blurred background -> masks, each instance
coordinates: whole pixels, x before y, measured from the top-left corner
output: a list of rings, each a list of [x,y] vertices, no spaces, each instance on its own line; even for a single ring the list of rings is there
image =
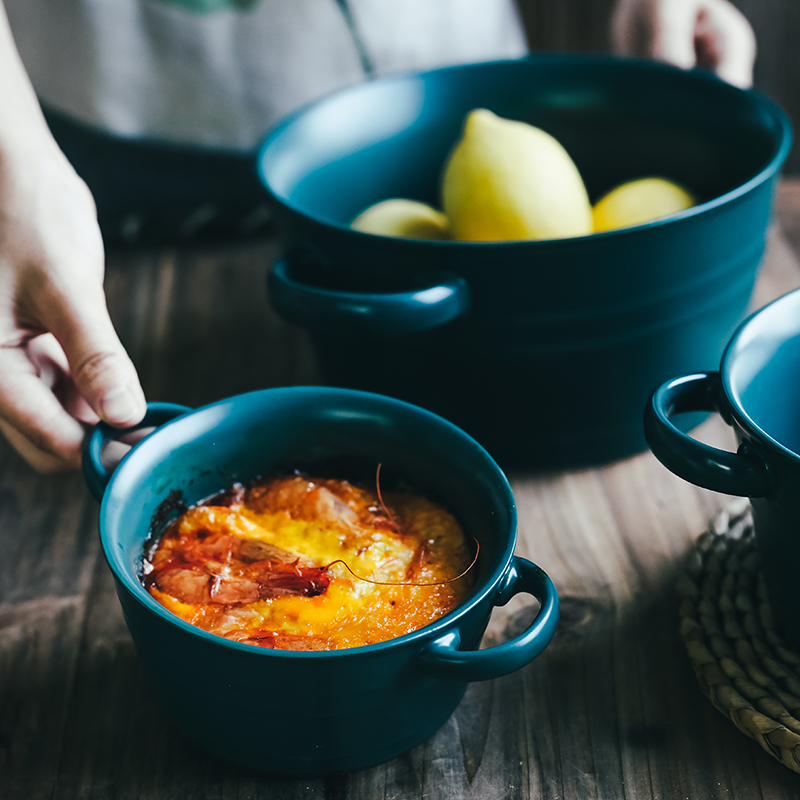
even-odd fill
[[[800,50],[797,43],[800,38],[800,2],[796,0],[731,0],[751,21],[757,37],[758,51],[755,66],[755,87],[781,105],[791,119],[796,138],[800,137]],[[609,21],[615,0],[517,0],[532,52],[561,51],[596,53],[610,53]],[[785,174],[800,174],[800,147],[795,145],[784,167]]]

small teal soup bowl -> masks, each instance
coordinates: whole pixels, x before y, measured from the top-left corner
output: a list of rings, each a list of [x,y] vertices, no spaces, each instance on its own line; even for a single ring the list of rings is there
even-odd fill
[[[761,567],[776,624],[793,647],[800,650],[800,462],[800,289],[780,298],[756,312],[736,330],[725,350],[718,370],[675,377],[656,388],[645,408],[645,432],[652,452],[671,471],[690,482],[718,492],[749,497],[752,508],[755,539]],[[681,414],[695,411],[718,412],[733,429],[738,445],[734,453],[711,447],[682,433],[674,424]]]
[[[91,433],[84,456],[84,473],[91,492],[102,501],[99,534],[130,632],[158,700],[180,730],[198,745],[226,759],[271,773],[309,776],[356,770],[386,761],[424,741],[442,725],[456,707],[470,681],[489,679],[518,670],[540,655],[555,633],[559,601],[552,582],[537,565],[514,555],[517,522],[514,499],[505,475],[483,448],[461,430],[432,413],[394,399],[356,391],[314,387],[267,389],[230,398],[196,410],[165,404],[151,404],[141,427],[156,426],[109,474],[100,458],[106,442],[120,433],[101,424]],[[139,578],[144,542],[153,521],[176,491],[190,505],[236,482],[301,468],[351,478],[373,474],[380,462],[383,475],[398,477],[450,508],[480,545],[475,587],[463,604],[434,623],[405,636],[374,645],[328,652],[300,652],[267,650],[214,636],[175,617],[148,594]],[[520,636],[492,648],[477,649],[493,608],[521,592],[532,594],[540,603],[536,617]]]
[[[311,331],[325,381],[396,396],[440,413],[477,438],[503,466],[546,469],[606,462],[645,449],[640,412],[653,386],[672,376],[717,362],[725,342],[746,310],[765,242],[775,178],[791,144],[790,126],[782,111],[758,93],[736,89],[709,74],[640,61],[576,55],[539,55],[521,60],[479,64],[380,78],[324,98],[286,119],[265,139],[257,162],[261,180],[273,200],[285,255],[269,274],[270,301],[279,314]],[[620,182],[657,174],[687,185],[700,199],[697,206],[671,217],[620,230],[563,240],[491,242],[427,241],[368,235],[348,227],[354,216],[375,201],[402,196],[438,205],[440,173],[468,112],[477,106],[542,127],[562,143],[580,169],[592,202]]]

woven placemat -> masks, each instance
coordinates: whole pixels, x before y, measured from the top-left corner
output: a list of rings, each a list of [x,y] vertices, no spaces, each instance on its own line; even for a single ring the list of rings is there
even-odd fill
[[[701,688],[716,708],[724,714],[743,732],[756,741],[769,753],[793,771],[800,772],[800,656],[787,646],[775,630],[756,551],[749,503],[745,500],[727,507],[709,524],[709,529],[698,538],[678,583],[680,602],[680,632]]]

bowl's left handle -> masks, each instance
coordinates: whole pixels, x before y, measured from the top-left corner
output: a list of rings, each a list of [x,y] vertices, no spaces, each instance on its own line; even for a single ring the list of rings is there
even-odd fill
[[[654,391],[645,407],[644,422],[645,438],[654,455],[671,471],[685,480],[712,491],[739,496],[766,497],[771,493],[770,474],[766,463],[744,443],[736,453],[718,449],[694,439],[680,430],[671,419],[673,415],[695,411],[714,411],[723,408],[721,378],[717,371],[684,376],[667,381]]]
[[[282,317],[301,326],[325,331],[346,329],[362,334],[393,335],[419,332],[439,327],[468,314],[471,306],[471,295],[466,279],[454,274],[429,275],[427,284],[416,290],[379,293],[361,293],[335,290],[303,283],[294,279],[287,260],[277,262],[268,274],[269,299],[272,306]]]
[[[85,442],[82,457],[82,466],[84,477],[90,492],[96,500],[101,501],[106,487],[113,471],[108,469],[102,459],[104,445],[127,433],[145,428],[155,428],[191,410],[188,406],[166,403],[148,403],[145,416],[139,424],[130,428],[122,429],[113,427],[104,422],[97,423]]]
[[[452,630],[425,646],[419,654],[417,663],[423,671],[436,677],[462,681],[475,681],[491,679],[512,673],[534,660],[548,646],[556,631],[559,614],[559,600],[554,584],[544,571],[526,559],[515,556],[505,574],[504,583],[494,605],[504,605],[515,595],[522,592],[535,596],[541,605],[538,613],[526,630],[514,639],[496,646],[480,650],[460,650],[460,632]]]

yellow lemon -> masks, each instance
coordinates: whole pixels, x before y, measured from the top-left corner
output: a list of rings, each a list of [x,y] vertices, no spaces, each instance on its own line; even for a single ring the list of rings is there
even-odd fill
[[[449,155],[442,177],[442,199],[453,239],[484,241],[561,238],[589,234],[592,229],[591,208],[586,190],[576,165],[559,142],[546,132],[526,123],[504,119],[485,109],[475,109],[466,116],[461,137]]]
[[[427,239],[445,239],[449,238],[447,217],[441,212],[422,202],[399,198],[393,198],[374,204],[358,215],[351,224],[352,228],[363,232],[387,236]]]
[[[639,224],[675,213],[695,205],[696,201],[692,194],[678,184],[664,178],[648,177],[624,183],[609,192],[596,203],[593,209],[594,231],[602,231]]]

